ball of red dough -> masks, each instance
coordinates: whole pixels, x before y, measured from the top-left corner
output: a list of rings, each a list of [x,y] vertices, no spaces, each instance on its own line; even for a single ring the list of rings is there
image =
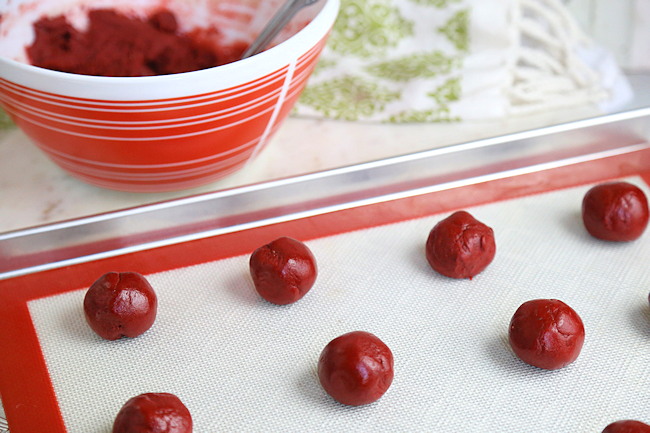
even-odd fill
[[[299,241],[288,237],[281,237],[255,250],[250,257],[250,273],[256,290],[264,299],[274,304],[283,305],[293,303],[302,298],[311,288],[315,282],[317,275],[317,267],[315,257],[306,245]]]
[[[339,402],[348,405],[357,406],[371,403],[377,400],[387,391],[391,384],[394,376],[394,365],[392,352],[385,343],[371,333],[360,331],[355,331],[340,336],[331,341],[323,350],[318,361],[318,374],[321,385],[329,395]]]
[[[492,261],[495,255],[496,247],[493,230],[489,227],[476,219],[466,211],[458,211],[436,224],[431,231],[426,242],[426,256],[431,268],[443,275],[453,278],[471,278],[483,271]]]
[[[644,423],[639,421],[633,420],[622,420],[609,424],[601,433],[650,433],[650,425]]]
[[[193,423],[190,412],[177,396],[169,393],[145,393],[132,398],[125,403],[118,413],[114,421],[112,433],[192,433]]]
[[[538,299],[523,303],[516,311],[511,320],[509,328],[509,342],[516,355],[523,361],[531,365],[541,368],[551,370],[562,368],[576,360],[584,343],[585,333],[583,322],[577,313],[565,303],[554,299]]]
[[[590,189],[583,198],[582,209],[582,216],[585,227],[590,234],[599,239],[610,241],[631,241],[640,237],[648,224],[649,214],[648,201],[643,191],[636,186],[626,182],[614,182],[598,185]]]
[[[91,328],[101,337],[108,340],[116,340],[122,337],[135,337],[141,335],[151,327],[155,321],[157,310],[157,296],[149,283],[140,273],[130,272],[110,272],[105,274],[92,284],[85,296],[83,305],[86,319]]]

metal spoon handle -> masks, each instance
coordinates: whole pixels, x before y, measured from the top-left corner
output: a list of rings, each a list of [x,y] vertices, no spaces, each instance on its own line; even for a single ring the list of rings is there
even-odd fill
[[[260,34],[244,53],[242,59],[252,56],[264,50],[272,41],[277,35],[288,23],[298,11],[307,6],[317,3],[320,0],[287,0],[275,14]]]

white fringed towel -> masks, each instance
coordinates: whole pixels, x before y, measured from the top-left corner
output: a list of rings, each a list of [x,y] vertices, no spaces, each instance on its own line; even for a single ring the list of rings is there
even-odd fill
[[[295,111],[300,115],[351,120],[393,122],[436,122],[501,118],[581,105],[611,109],[630,98],[630,89],[615,62],[585,36],[560,0],[343,0],[340,14],[320,63]]]

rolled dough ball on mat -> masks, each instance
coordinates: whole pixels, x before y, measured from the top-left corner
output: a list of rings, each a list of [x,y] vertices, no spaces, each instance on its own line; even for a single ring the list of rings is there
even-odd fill
[[[387,391],[391,384],[394,376],[393,354],[386,344],[373,334],[362,331],[354,331],[340,336],[331,341],[321,353],[318,364],[318,372],[320,383],[328,394],[339,402],[348,405],[356,406],[368,404],[376,401]]]
[[[644,423],[639,421],[633,420],[622,420],[609,424],[601,433],[650,433],[650,425]]]
[[[426,257],[431,267],[439,273],[447,277],[460,279],[471,278],[483,271],[492,261],[495,255],[496,249],[494,234],[492,229],[476,219],[466,211],[458,211],[436,224],[429,234],[426,244]]]
[[[509,328],[509,342],[516,355],[523,361],[529,364],[543,369],[554,370],[564,367],[576,360],[582,348],[585,337],[585,331],[583,323],[579,316],[573,309],[563,302],[555,299],[538,299],[524,302],[516,311],[511,320]]]
[[[613,182],[598,185],[590,189],[584,196],[582,206],[582,216],[585,227],[590,234],[599,239],[610,241],[631,241],[640,237],[648,226],[649,214],[648,201],[643,191],[636,186],[626,182]]]
[[[193,425],[191,414],[187,408],[176,395],[168,393],[145,393],[129,399],[122,407],[115,418],[112,433],[192,433]]]

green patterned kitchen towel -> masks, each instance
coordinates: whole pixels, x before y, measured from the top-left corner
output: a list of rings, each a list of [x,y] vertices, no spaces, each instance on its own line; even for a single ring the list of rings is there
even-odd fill
[[[13,127],[14,125],[10,118],[5,111],[1,108],[0,109],[0,130],[3,129],[7,129]]]
[[[490,119],[531,113],[582,104],[603,104],[612,98],[612,85],[620,89],[618,99],[628,97],[629,89],[616,66],[611,64],[611,56],[594,56],[594,46],[583,33],[560,0],[341,0],[341,11],[319,63],[294,111],[297,115],[357,121],[404,122],[441,122]]]
[[[356,121],[393,122],[445,122],[495,119],[581,105],[599,106],[606,111],[615,108],[630,97],[629,86],[612,57],[596,46],[583,34],[561,0],[341,0],[340,14],[316,69],[294,110],[295,115]],[[12,122],[0,108],[0,129],[12,126]]]

